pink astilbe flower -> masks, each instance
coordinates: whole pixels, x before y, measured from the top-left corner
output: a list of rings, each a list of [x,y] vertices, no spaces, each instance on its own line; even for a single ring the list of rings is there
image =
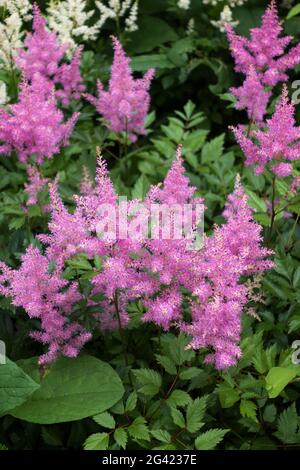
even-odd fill
[[[6,266],[2,264],[1,269],[6,282],[8,286],[0,288],[1,292],[12,297],[14,305],[25,309],[30,318],[38,318],[41,323],[41,331],[35,331],[30,335],[35,339],[48,346],[48,351],[39,358],[39,364],[51,362],[60,354],[70,357],[75,357],[83,346],[91,337],[90,333],[84,330],[82,326],[75,322],[71,322],[68,318],[73,305],[81,299],[76,283],[70,283],[62,278],[60,270],[56,269],[49,274],[49,260],[40,253],[38,249],[30,246],[22,258],[22,264],[20,270],[8,270]]]
[[[27,166],[28,182],[24,186],[24,190],[28,197],[27,202],[26,201],[27,206],[38,204],[38,197],[40,192],[48,185],[49,179],[42,176],[39,170],[34,166]],[[47,212],[49,209],[48,205],[43,207],[44,212]]]
[[[239,342],[241,326],[240,319],[251,293],[247,284],[240,282],[242,276],[251,276],[270,268],[273,264],[266,259],[271,252],[261,246],[261,227],[253,221],[252,209],[248,208],[247,199],[238,178],[234,193],[229,197],[224,210],[225,224],[215,228],[213,235],[204,239],[203,248],[191,249],[189,236],[175,237],[177,208],[191,207],[193,233],[198,221],[195,212],[203,200],[195,197],[195,188],[190,186],[184,170],[180,147],[175,160],[162,185],[150,188],[141,208],[137,200],[129,202],[130,223],[134,223],[138,233],[138,237],[123,236],[123,226],[118,229],[114,240],[98,234],[98,225],[103,217],[100,210],[103,203],[111,212],[118,211],[120,204],[103,161],[99,157],[95,188],[74,198],[76,206],[72,214],[66,209],[58,193],[57,183],[52,184],[50,190],[52,213],[49,225],[50,234],[37,237],[46,245],[46,255],[41,255],[37,249],[32,247],[28,249],[18,270],[12,270],[1,263],[0,290],[4,295],[11,296],[15,305],[22,306],[31,318],[35,316],[41,320],[42,332],[35,333],[34,337],[49,346],[49,352],[41,358],[41,362],[50,361],[59,354],[76,355],[82,344],[89,339],[89,334],[77,322],[68,322],[73,308],[81,297],[75,283],[70,283],[63,278],[65,262],[76,254],[85,253],[92,260],[96,255],[102,259],[91,279],[91,294],[86,300],[98,327],[103,331],[113,330],[128,323],[130,301],[139,302],[144,310],[141,321],[154,323],[165,330],[174,326],[191,335],[190,347],[212,349],[205,362],[213,362],[220,370],[234,364],[240,356]],[[170,230],[168,237],[164,236],[164,227],[156,231],[156,237],[141,236],[138,227],[147,224],[143,209],[153,210],[153,204],[161,210],[168,208],[170,212],[164,213]],[[184,321],[183,304],[187,299],[190,306],[191,322]],[[154,225],[155,230],[162,219],[158,217]]]
[[[288,101],[288,89],[284,85],[281,97],[276,106],[275,112],[271,118],[266,121],[267,130],[254,130],[248,138],[245,134],[243,127],[239,126],[233,129],[235,137],[246,157],[245,165],[255,165],[255,174],[262,174],[267,164],[270,163],[272,172],[279,177],[285,177],[291,175],[293,169],[292,162],[299,159],[300,153],[300,127],[295,126],[295,108],[293,103]]]
[[[33,32],[27,34],[25,41],[25,49],[20,49],[18,55],[15,60],[17,65],[22,71],[26,79],[31,81],[37,73],[44,78],[49,92],[53,90],[53,85],[59,85],[60,87],[56,92],[56,96],[60,98],[63,104],[67,105],[71,98],[78,99],[85,88],[82,82],[79,68],[82,48],[78,48],[69,64],[65,63],[59,64],[64,58],[69,45],[60,43],[55,32],[51,32],[46,29],[46,23],[36,2],[33,7]]]
[[[261,227],[253,221],[252,210],[247,203],[247,198],[237,177],[234,193],[229,196],[224,212],[224,216],[228,222],[222,226],[216,227],[212,237],[206,238],[197,269],[200,281],[194,292],[199,296],[199,301],[192,301],[192,324],[182,324],[182,329],[192,336],[191,347],[196,348],[213,348],[214,352],[207,356],[206,363],[214,362],[219,370],[235,364],[241,353],[238,345],[240,337],[241,324],[240,320],[242,312],[248,300],[248,289],[246,284],[240,284],[240,277],[263,271],[272,267],[272,263],[264,258],[272,253],[261,246]],[[204,281],[207,289],[202,288]]]
[[[261,83],[258,75],[254,67],[255,66],[250,66],[245,79],[243,85],[237,88],[233,87],[229,91],[236,97],[237,101],[234,108],[241,110],[246,109],[248,116],[249,120],[260,124],[263,120],[271,93],[270,91],[266,91],[264,87]]]
[[[283,29],[279,21],[278,16],[276,1],[272,0],[269,5],[262,18],[262,23],[260,27],[250,29],[250,39],[237,35],[231,25],[226,25],[226,30],[231,52],[235,62],[235,70],[246,75],[250,66],[253,66],[258,74],[260,80],[263,85],[275,86],[278,82],[287,80],[286,71],[292,68],[300,62],[300,44],[292,48],[285,55],[285,48],[289,45],[292,40],[292,36],[286,36],[280,37]]]
[[[41,164],[45,158],[51,159],[59,151],[61,146],[67,145],[69,137],[78,118],[79,114],[75,112],[67,122],[63,122],[63,113],[57,108],[54,93],[48,93],[47,82],[40,76],[36,75],[33,79],[31,85],[24,81],[20,84],[19,101],[15,104],[9,105],[7,110],[0,109],[0,142],[0,154],[8,154],[14,150],[18,153],[19,160],[24,163],[31,155],[35,155],[37,163]]]
[[[150,103],[150,96],[148,92],[151,81],[154,75],[154,69],[149,69],[142,79],[134,79],[129,64],[129,58],[126,56],[121,44],[117,38],[113,37],[114,57],[108,91],[104,91],[104,87],[100,81],[97,81],[98,99],[89,94],[85,95],[89,102],[95,106],[97,110],[104,118],[109,128],[115,132],[127,132],[130,140],[134,142],[139,134],[145,134],[144,124]]]

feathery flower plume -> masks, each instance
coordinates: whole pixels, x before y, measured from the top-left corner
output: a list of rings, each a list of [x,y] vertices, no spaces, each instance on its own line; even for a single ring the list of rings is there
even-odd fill
[[[136,141],[138,134],[145,134],[144,123],[150,104],[150,97],[148,92],[151,81],[154,75],[154,69],[149,70],[142,79],[134,79],[129,64],[129,58],[126,56],[121,44],[117,38],[113,37],[114,57],[108,91],[104,91],[104,87],[100,81],[97,82],[98,94],[98,99],[89,94],[85,95],[89,102],[95,106],[97,110],[104,118],[109,128],[115,132],[127,132],[129,138],[132,142]]]
[[[79,68],[80,62],[81,48],[77,49],[73,58],[69,64],[60,64],[66,53],[69,47],[68,44],[60,44],[57,37],[56,33],[47,31],[46,26],[46,22],[40,11],[38,5],[34,3],[33,10],[33,33],[28,33],[25,40],[25,49],[20,49],[16,61],[17,66],[21,69],[26,79],[31,82],[36,74],[43,77],[50,93],[54,85],[58,85],[62,88],[56,91],[56,95],[62,100],[63,104],[68,104],[71,98],[78,98],[85,88],[82,82]]]
[[[287,80],[286,71],[292,68],[300,62],[300,43],[292,48],[285,55],[285,50],[292,40],[292,36],[281,36],[283,28],[279,22],[276,1],[272,0],[269,5],[262,18],[262,23],[260,27],[250,29],[250,39],[237,35],[230,24],[225,27],[232,55],[235,61],[235,71],[247,74],[249,66],[253,66],[258,74],[260,80],[263,85],[275,86],[278,82]]]
[[[254,130],[249,137],[246,137],[242,125],[232,129],[237,141],[246,157],[245,165],[255,165],[255,174],[262,174],[266,166],[270,163],[272,172],[279,177],[285,177],[291,175],[293,168],[292,162],[298,160],[300,155],[300,127],[295,126],[295,107],[293,103],[289,101],[287,88],[284,84],[281,97],[276,106],[275,112],[271,118],[266,121],[267,126],[266,130]]]
[[[54,95],[54,91],[49,94],[48,84],[42,76],[36,75],[33,79],[30,85],[24,80],[20,85],[19,100],[17,103],[9,105],[7,110],[0,109],[0,140],[2,143],[0,146],[0,154],[8,154],[15,150],[21,162],[26,162],[31,155],[35,155],[37,164],[41,164],[45,158],[51,159],[59,151],[60,147],[66,145],[79,114],[75,112],[68,121],[63,122],[63,114],[57,107]]]

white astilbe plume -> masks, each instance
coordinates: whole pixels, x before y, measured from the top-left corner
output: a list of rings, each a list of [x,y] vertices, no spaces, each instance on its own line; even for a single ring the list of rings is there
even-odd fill
[[[76,38],[80,37],[84,41],[91,40],[95,40],[99,32],[100,27],[98,22],[93,25],[88,24],[89,19],[93,16],[95,10],[86,11],[87,1],[85,0],[66,0],[59,2],[55,0],[51,0],[47,10],[49,28],[56,32],[59,38],[62,43],[67,43],[70,45],[69,52],[70,54],[76,47]]]
[[[232,16],[232,12],[229,6],[225,5],[223,10],[222,10],[220,15],[220,19],[217,21],[211,20],[211,24],[216,27],[222,32],[226,31],[225,30],[225,25],[228,24],[234,26],[238,25],[239,21],[234,21]]]
[[[31,13],[32,11],[32,4],[33,3],[28,0],[0,0],[0,7],[1,7],[8,11],[11,15],[13,14],[17,14],[25,21],[29,21],[32,17]]]
[[[22,40],[23,32],[21,31],[22,25],[22,19],[18,13],[14,13],[4,19],[4,20],[0,25],[0,68],[5,68],[10,69],[14,67],[14,57],[18,48],[22,47]]]
[[[231,7],[242,6],[248,0],[229,0],[225,3]],[[203,4],[212,5],[212,6],[216,6],[219,3],[224,1],[222,0],[203,0]]]
[[[0,82],[0,105],[3,105],[7,103],[8,99],[7,93],[6,90],[6,84],[4,82]]]
[[[126,31],[134,31],[138,29],[137,25],[138,7],[138,0],[108,0],[106,5],[102,0],[97,0],[95,3],[101,14],[100,20],[98,23],[100,29],[108,19],[113,19],[117,21],[121,18],[124,18],[125,28]]]
[[[178,3],[177,4],[179,8],[187,10],[190,8],[190,0],[178,0]]]

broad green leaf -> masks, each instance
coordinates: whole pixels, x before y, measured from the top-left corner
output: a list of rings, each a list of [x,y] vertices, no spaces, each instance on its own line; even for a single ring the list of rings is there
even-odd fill
[[[267,207],[265,201],[259,197],[256,193],[249,189],[250,188],[245,187],[245,192],[248,198],[248,202],[250,206],[258,212],[261,213],[266,213],[267,211]]]
[[[131,41],[130,50],[137,54],[150,51],[154,49],[158,46],[170,41],[174,41],[178,37],[174,29],[169,26],[168,23],[161,19],[153,16],[143,15],[139,18],[139,29],[136,31],[131,33]]]
[[[29,376],[16,364],[7,358],[6,359],[6,363],[0,365],[0,415],[4,414],[23,403],[39,388],[39,384],[37,383]]]
[[[88,437],[84,443],[84,450],[105,450],[108,448],[109,440],[109,434],[107,433],[94,433]]]
[[[201,434],[196,438],[195,442],[195,446],[197,450],[211,450],[215,448],[223,439],[225,435],[229,430],[227,429],[211,429],[206,432]]]
[[[291,8],[288,14],[286,19],[288,20],[292,18],[297,15],[299,15],[300,11],[300,3],[298,3],[298,4]]]
[[[124,391],[123,386],[119,377],[110,365],[92,356],[82,355],[75,359],[61,358],[54,363],[41,381],[40,386],[24,404],[15,408],[10,412],[14,417],[35,423],[48,424],[77,420],[103,412],[114,405],[123,395]],[[29,374],[36,377],[38,373],[37,358],[22,361],[22,368]]]
[[[94,421],[98,424],[106,428],[113,429],[115,426],[115,421],[113,417],[110,413],[106,412],[103,412],[103,413],[93,416]]]
[[[197,431],[202,427],[204,423],[201,421],[203,420],[206,408],[207,396],[204,396],[200,398],[197,398],[192,402],[188,404],[186,415],[187,426],[187,430],[191,433],[193,433]]]
[[[119,428],[115,430],[114,434],[114,438],[118,445],[124,449],[126,448],[127,440],[127,433],[125,429],[123,428]]]
[[[297,376],[297,371],[294,367],[287,368],[289,367],[273,367],[268,373],[266,377],[266,388],[268,392],[269,398],[276,398],[287,385],[291,380]]]
[[[184,369],[180,374],[179,376],[181,380],[189,380],[200,375],[202,371],[199,368],[195,367],[191,367]]]

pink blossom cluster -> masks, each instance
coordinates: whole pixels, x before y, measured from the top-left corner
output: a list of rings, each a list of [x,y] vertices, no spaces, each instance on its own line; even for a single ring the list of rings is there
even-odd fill
[[[106,92],[101,81],[97,81],[98,99],[88,93],[86,97],[96,108],[99,113],[103,116],[109,128],[115,132],[126,132],[129,138],[132,142],[136,141],[138,135],[145,134],[144,123],[149,108],[150,98],[148,91],[154,74],[154,69],[149,69],[142,79],[134,79],[130,68],[129,59],[125,54],[121,44],[117,38],[112,37],[114,52],[114,58],[111,70],[111,77],[109,83],[109,88]]]
[[[239,126],[233,129],[236,139],[244,153],[246,157],[246,165],[254,165],[256,174],[262,174],[269,163],[272,173],[280,177],[286,177],[291,175],[293,170],[292,162],[300,159],[300,127],[295,125],[295,107],[293,103],[288,101],[288,89],[284,85],[281,97],[276,106],[275,112],[271,118],[266,120],[266,129],[262,129],[254,130],[247,136],[244,131],[243,126]]]
[[[62,111],[57,108],[54,92],[49,93],[49,89],[47,81],[40,75],[33,77],[31,83],[24,81],[20,84],[19,99],[17,103],[9,105],[8,109],[0,108],[0,145],[0,154],[8,154],[15,150],[21,162],[26,162],[31,155],[35,155],[37,163],[42,163],[46,157],[49,159],[55,154],[59,152],[61,146],[67,144],[69,138],[79,114],[75,112],[68,121],[64,122],[64,117]]]
[[[272,0],[269,5],[262,18],[262,23],[260,27],[250,29],[250,38],[248,38],[237,35],[231,25],[226,25],[226,30],[231,52],[235,62],[235,70],[242,73],[246,76],[246,80],[243,86],[239,88],[232,88],[231,92],[238,99],[237,109],[246,109],[248,113],[249,119],[260,123],[266,111],[266,107],[271,93],[265,90],[266,86],[274,86],[281,81],[285,81],[289,78],[285,72],[300,63],[300,43],[293,47],[285,54],[285,50],[292,40],[293,36],[281,36],[283,28],[280,23],[277,10],[276,1]]]
[[[262,246],[261,228],[253,219],[252,209],[247,205],[247,199],[238,178],[233,194],[229,196],[224,213],[226,224],[216,227],[212,236],[205,237],[202,248],[189,249],[190,238],[124,238],[119,236],[113,242],[109,237],[96,235],[99,221],[99,208],[107,204],[114,207],[120,204],[104,163],[100,158],[96,176],[96,186],[92,188],[85,177],[82,194],[75,197],[75,210],[71,213],[67,210],[59,196],[57,182],[52,183],[50,191],[52,216],[49,226],[49,233],[38,237],[45,246],[45,251],[42,255],[37,248],[29,247],[22,259],[21,268],[13,270],[2,263],[0,282],[2,294],[12,297],[14,305],[23,307],[30,317],[38,317],[41,322],[41,331],[32,334],[35,338],[48,346],[48,351],[40,359],[40,363],[51,362],[60,354],[74,357],[93,332],[85,331],[72,316],[72,311],[82,296],[77,283],[66,281],[64,277],[66,262],[76,255],[85,253],[91,261],[99,256],[102,261],[101,268],[95,266],[91,284],[91,293],[86,300],[88,305],[93,307],[93,317],[102,331],[117,329],[119,321],[124,328],[129,320],[128,307],[131,301],[140,301],[146,309],[141,321],[152,322],[166,330],[174,325],[191,336],[190,347],[212,349],[206,360],[221,369],[234,365],[241,354],[239,346],[241,315],[250,295],[246,284],[241,282],[241,276],[250,276],[270,268],[273,264],[266,258],[272,253]],[[180,147],[175,160],[162,185],[151,187],[144,201],[144,205],[191,204],[193,208],[202,201],[195,197],[195,188],[190,186],[184,170]],[[184,320],[183,301],[189,299],[191,321]],[[139,211],[130,213],[137,225],[143,225],[143,214]],[[170,225],[174,228],[174,213],[170,211]],[[129,211],[140,201],[130,201]]]
[[[73,57],[69,63],[65,62],[61,63],[64,59],[66,53],[69,48],[69,44],[60,44],[55,32],[47,31],[46,26],[46,22],[41,13],[37,4],[34,4],[33,11],[33,32],[27,34],[25,41],[25,49],[20,49],[18,55],[15,60],[17,65],[21,70],[26,80],[31,81],[34,77],[41,76],[44,80],[44,86],[48,88],[49,93],[52,93],[53,87],[57,85],[56,95],[64,105],[68,104],[71,98],[80,99],[81,93],[85,90],[80,73],[80,59],[82,48],[78,48],[75,52]]]

